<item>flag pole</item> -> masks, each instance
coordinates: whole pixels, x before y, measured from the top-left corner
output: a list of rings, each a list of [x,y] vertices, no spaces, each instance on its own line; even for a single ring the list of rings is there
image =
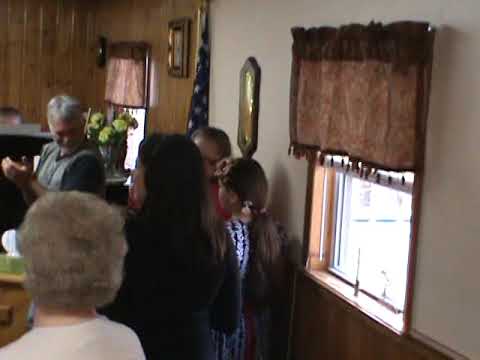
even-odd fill
[[[193,91],[190,106],[189,115],[187,123],[187,134],[190,135],[197,129],[208,124],[209,87],[210,61],[210,38],[208,28],[208,20],[209,16],[208,11],[208,1],[201,1],[197,10],[197,40],[195,56],[195,77],[193,85]]]
[[[208,0],[201,0],[200,4],[197,10],[197,29],[196,38],[197,50],[200,46],[204,19],[205,12],[208,11]],[[197,67],[198,61],[198,51],[196,51],[195,58],[195,68]]]

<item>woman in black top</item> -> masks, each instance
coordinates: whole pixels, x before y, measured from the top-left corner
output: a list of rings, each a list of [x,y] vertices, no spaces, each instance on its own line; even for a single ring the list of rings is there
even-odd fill
[[[151,135],[140,149],[140,165],[135,177],[144,191],[143,205],[139,213],[127,221],[126,231],[129,248],[125,263],[125,278],[116,300],[102,311],[110,319],[121,322],[134,329],[139,337],[148,360],[164,359],[171,360],[187,359],[209,360],[213,358],[213,347],[210,332],[211,327],[231,334],[238,326],[240,310],[240,286],[237,260],[233,249],[226,237],[223,222],[218,219],[210,202],[201,156],[195,145],[191,141],[180,135],[163,136]]]

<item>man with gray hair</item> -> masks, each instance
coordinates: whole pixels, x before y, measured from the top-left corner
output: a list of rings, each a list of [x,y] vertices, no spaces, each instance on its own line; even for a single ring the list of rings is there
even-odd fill
[[[48,122],[54,141],[44,146],[41,153],[38,168],[34,175],[32,165],[25,159],[21,162],[16,162],[7,157],[2,160],[1,166],[6,177],[13,182],[23,191],[26,200],[29,204],[48,191],[62,191],[75,190],[104,195],[105,189],[105,174],[100,155],[97,149],[86,141],[84,132],[85,120],[80,102],[71,96],[59,95],[49,101],[47,111]]]
[[[20,229],[20,251],[24,258],[26,270],[25,287],[37,306],[33,329],[16,341],[0,350],[0,359],[17,360],[43,359],[58,360],[85,360],[113,359],[118,360],[144,360],[145,358],[139,339],[133,331],[125,326],[98,315],[95,309],[113,301],[121,284],[124,258],[128,248],[123,231],[123,218],[118,211],[94,195],[74,191],[72,192],[52,192],[42,197],[31,206]]]

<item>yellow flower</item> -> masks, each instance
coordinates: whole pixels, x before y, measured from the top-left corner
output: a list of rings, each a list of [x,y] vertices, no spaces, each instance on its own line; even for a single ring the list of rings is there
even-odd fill
[[[88,125],[88,129],[95,130],[99,130],[101,125],[102,124],[96,123],[91,123]]]
[[[104,125],[105,120],[105,116],[102,113],[98,112],[93,114],[92,114],[89,120],[89,122],[92,128],[97,129]]]
[[[124,119],[118,118],[119,119],[115,119],[112,124],[114,129],[118,132],[121,133],[126,132],[129,126],[129,124]]]
[[[98,138],[99,143],[102,145],[106,145],[110,143],[113,139],[114,135],[114,128],[110,126],[105,126],[100,132]]]

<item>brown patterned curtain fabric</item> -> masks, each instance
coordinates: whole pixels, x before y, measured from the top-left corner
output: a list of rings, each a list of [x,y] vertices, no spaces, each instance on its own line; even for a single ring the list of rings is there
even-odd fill
[[[149,48],[148,44],[138,43],[117,43],[110,46],[109,51],[109,59],[107,65],[106,87],[105,100],[115,105],[130,107],[146,107],[147,81],[146,64]]]
[[[374,23],[367,25],[350,25],[337,28],[326,27],[310,29],[293,28],[293,56],[291,85],[290,124],[291,146],[296,155],[317,153],[347,156],[353,161],[368,167],[396,171],[413,171],[420,162],[418,157],[423,155],[424,130],[427,114],[434,34],[427,23],[402,22],[385,25]]]

